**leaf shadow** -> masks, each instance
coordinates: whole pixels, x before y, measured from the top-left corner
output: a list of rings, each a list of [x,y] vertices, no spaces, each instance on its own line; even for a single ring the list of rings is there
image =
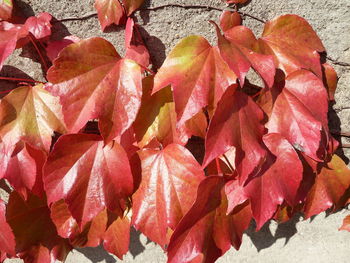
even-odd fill
[[[262,250],[272,246],[279,239],[285,239],[285,245],[287,245],[289,241],[297,232],[296,224],[301,220],[303,214],[296,214],[292,219],[287,222],[278,224],[274,235],[270,230],[270,226],[273,222],[269,221],[262,227],[260,231],[256,232],[255,230],[256,226],[254,219],[245,233],[247,234],[258,251],[259,252]]]

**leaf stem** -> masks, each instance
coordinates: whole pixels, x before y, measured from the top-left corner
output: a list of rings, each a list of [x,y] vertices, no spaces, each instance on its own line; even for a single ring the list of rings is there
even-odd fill
[[[35,42],[35,41],[32,35],[30,33],[29,39],[30,37],[30,40],[37,52],[39,56],[41,61],[44,68],[45,73],[45,75],[48,70],[48,66],[40,50]]]
[[[217,169],[218,174],[223,174],[222,171],[219,160],[219,158],[217,158],[215,159],[216,163]]]
[[[8,77],[0,77],[0,80],[15,81],[23,82],[27,82],[38,83],[45,84],[45,83],[40,81],[29,79],[16,78]]]

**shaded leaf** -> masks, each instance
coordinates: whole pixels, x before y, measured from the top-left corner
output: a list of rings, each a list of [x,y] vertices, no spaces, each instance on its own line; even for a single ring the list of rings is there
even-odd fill
[[[12,16],[13,4],[12,0],[0,0],[0,21],[5,20],[9,20],[11,17]]]
[[[275,73],[275,65],[272,56],[260,54],[255,52],[255,45],[257,44],[257,40],[251,30],[243,26],[236,26],[228,30],[222,35],[218,26],[214,23],[216,27],[218,39],[218,44],[221,55],[226,62],[238,77],[240,81],[240,85],[243,87],[245,81],[245,77],[251,67],[260,75],[267,85],[269,87],[273,86]]]
[[[320,213],[332,207],[337,205],[343,195],[350,186],[350,169],[346,165],[342,159],[336,155],[333,155],[332,160],[324,165],[321,170],[317,175],[313,186],[309,193],[305,202],[305,217],[308,218],[312,216]]]
[[[106,143],[123,134],[131,125],[135,119],[141,103],[142,83],[141,69],[136,63],[128,59],[121,59],[113,46],[107,41],[101,38],[90,38],[70,45],[60,52],[59,57],[55,60],[53,65],[48,72],[48,80],[54,84],[46,88],[59,97],[62,104],[64,117],[69,131],[73,133],[77,132],[86,124],[88,120],[99,118],[99,129]]]
[[[146,68],[149,66],[150,62],[150,55],[144,42],[142,36],[139,31],[139,26],[135,23],[133,18],[128,18],[126,25],[125,34],[125,47],[126,49],[125,58],[131,59],[135,61],[142,66]]]
[[[137,9],[143,4],[144,0],[122,0],[122,2],[124,5],[126,9],[127,15],[129,16]]]
[[[29,194],[27,202],[23,200],[18,193],[12,192],[9,199],[7,210],[6,218],[14,233],[16,242],[16,251],[25,263],[33,262],[48,263],[54,263],[56,259],[63,261],[71,248],[67,241],[57,235],[56,229],[50,218],[50,211],[45,200]]]
[[[300,69],[309,69],[314,72],[320,79],[322,76],[319,52],[325,51],[324,47],[320,39],[306,20],[296,15],[282,15],[266,23],[262,36],[259,41],[260,50],[265,54],[274,56],[275,64],[288,75],[293,72]]]
[[[338,81],[338,77],[336,72],[334,68],[330,65],[326,63],[325,63],[323,64],[322,65],[322,69],[324,73],[324,82],[326,87],[327,87],[329,98],[332,102],[333,101],[335,100],[334,96],[336,91]]]
[[[195,193],[200,182],[204,177],[204,173],[201,167],[188,150],[181,146],[176,144],[171,144],[162,150],[145,149],[139,153],[142,164],[142,179],[140,187],[133,196],[133,213],[132,222],[135,227],[142,232],[149,238],[163,247],[167,244],[167,232],[169,228],[174,229],[182,217],[189,210],[195,199]]]
[[[180,41],[170,53],[161,67],[155,77],[153,94],[171,84],[173,89],[176,112],[179,121],[178,125],[182,125],[188,120],[196,114],[201,111],[203,107],[209,106],[209,110],[213,110],[228,86],[232,84],[236,83],[236,76],[228,67],[221,57],[217,47],[212,47],[207,40],[199,36],[190,36]]]
[[[210,123],[205,143],[206,151],[203,163],[204,168],[214,159],[228,151],[231,147],[235,147],[235,166],[239,175],[239,179],[241,183],[245,182],[249,176],[261,165],[265,158],[266,152],[262,145],[262,137],[264,133],[264,128],[261,123],[263,119],[263,113],[259,107],[255,104],[253,100],[244,93],[235,89],[235,87],[230,87],[223,96]]]
[[[276,159],[272,165],[262,175],[251,180],[244,189],[251,202],[251,205],[254,218],[257,224],[257,231],[275,214],[278,205],[281,205],[285,201],[292,206],[296,205],[298,191],[303,175],[303,167],[296,152],[293,147],[288,141],[278,134],[268,134],[263,137],[264,143],[274,156]]]
[[[65,127],[58,98],[54,97],[50,93],[43,89],[43,84],[32,87],[28,86],[20,87],[12,91],[0,101],[0,135],[2,138],[4,144],[13,145],[21,140],[38,149],[49,151],[51,143],[51,137],[54,131],[65,133]]]
[[[1,228],[0,235],[0,255],[4,254],[4,255],[8,254],[10,256],[15,256],[15,246],[16,248],[15,238],[13,233],[11,229],[6,220],[6,206],[3,200],[0,199],[0,230]]]
[[[106,27],[112,24],[120,25],[121,24],[125,21],[125,13],[123,7],[119,1],[120,0],[95,0],[95,2],[94,7],[95,7],[97,11],[98,17],[102,30],[104,31]]]
[[[242,20],[240,14],[237,12],[233,12],[226,10],[224,11],[223,11],[220,17],[220,27],[224,32],[236,26],[242,25],[241,24]]]
[[[277,95],[270,118],[266,126],[270,133],[278,133],[285,137],[294,147],[314,159],[322,161],[325,155],[328,142],[322,138],[322,132],[328,128],[328,121],[327,117],[328,107],[328,97],[327,92],[323,85],[322,81],[309,71],[303,70],[299,70],[286,77],[284,87],[274,87]]]
[[[48,199],[48,204],[64,199],[67,204],[72,215],[81,227],[91,220],[101,211],[106,207],[112,211],[119,208],[118,200],[126,198],[133,192],[133,180],[129,164],[128,158],[123,148],[117,143],[113,142],[105,146],[100,136],[91,134],[72,134],[60,137],[56,143],[45,164],[44,168],[44,184]]]

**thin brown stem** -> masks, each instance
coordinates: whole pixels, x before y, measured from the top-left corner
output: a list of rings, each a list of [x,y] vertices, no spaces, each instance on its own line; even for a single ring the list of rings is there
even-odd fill
[[[350,144],[342,144],[341,148],[343,148],[350,149]]]
[[[87,20],[91,18],[97,17],[97,13],[95,11],[94,13],[90,13],[81,17],[69,17],[53,21],[52,20],[52,24],[63,22],[74,21],[78,21]]]
[[[229,160],[225,154],[223,154],[224,159],[225,159],[227,164],[231,170],[232,171],[234,171],[235,170]]]
[[[350,67],[350,63],[338,61],[334,59],[327,56],[326,58],[332,62],[333,64],[345,67]]]
[[[336,131],[332,130],[331,133],[333,135],[345,137],[350,137],[350,132],[344,132]]]

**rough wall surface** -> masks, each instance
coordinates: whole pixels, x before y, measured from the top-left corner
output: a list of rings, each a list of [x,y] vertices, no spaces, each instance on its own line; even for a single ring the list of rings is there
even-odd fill
[[[311,221],[299,222],[301,217],[294,218],[291,222],[278,226],[273,221],[259,232],[255,233],[252,225],[245,235],[242,247],[238,253],[233,248],[217,262],[350,262],[350,233],[337,231],[341,224],[342,220],[350,211],[344,209],[336,214],[326,217],[323,213]],[[297,14],[307,19],[321,38],[327,50],[329,57],[336,60],[350,63],[350,0],[311,0],[307,1],[295,0],[253,0],[240,10],[265,20],[271,19],[278,15],[290,13]],[[206,21],[218,19],[220,12],[207,10],[172,8],[168,7],[155,12],[145,11],[139,11],[136,15],[139,23],[143,28],[142,33],[150,50],[154,64],[159,67],[169,52],[181,38],[194,34],[204,35],[210,42],[215,43],[215,35],[214,28]],[[93,5],[94,0],[58,0],[54,1],[44,0],[17,0],[17,4],[30,15],[45,11],[49,12],[57,19],[72,17],[80,17],[94,12]],[[86,20],[65,22],[61,24],[55,24],[54,33],[54,39],[71,34],[83,38],[102,36],[112,42],[123,55],[124,32],[122,28],[115,28],[106,33],[102,33],[96,18]],[[334,65],[339,77],[339,83],[336,95],[336,103],[333,107],[334,111],[330,115],[330,122],[333,128],[350,132],[350,68]],[[123,262],[166,262],[166,257],[162,250],[143,236],[133,231],[130,251]],[[1,74],[10,76],[14,66],[36,79],[41,79],[41,72],[39,64],[26,57],[26,51],[17,50],[13,56],[9,58]],[[72,252],[68,257],[67,262],[71,263],[106,262],[120,262],[116,258],[106,253],[100,248],[91,248]],[[144,4],[151,7],[174,3],[179,4],[199,4],[225,8],[221,0],[149,0]],[[263,27],[260,23],[246,16],[244,24],[253,29],[257,36],[261,34]],[[344,150],[344,158],[350,158],[350,150]],[[5,262],[22,262],[18,260],[9,260]],[[343,137],[343,143],[350,143]]]

